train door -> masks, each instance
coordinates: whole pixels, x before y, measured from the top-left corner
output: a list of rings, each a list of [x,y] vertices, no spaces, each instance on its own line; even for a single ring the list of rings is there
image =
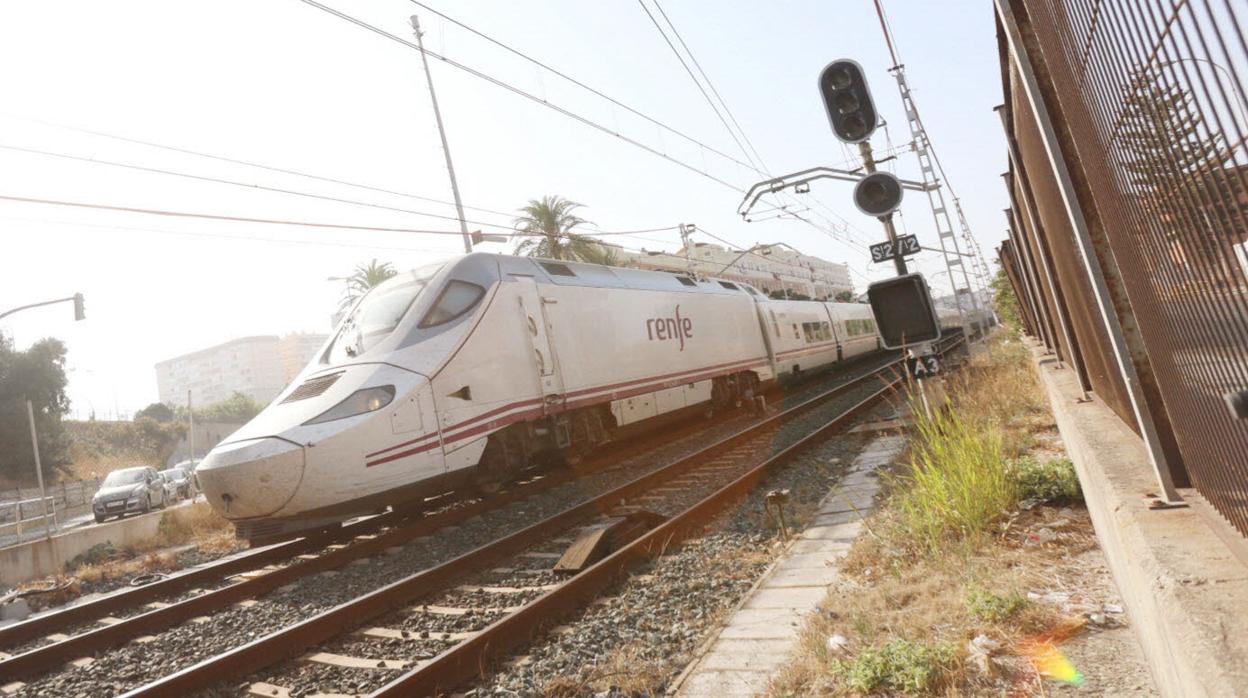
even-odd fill
[[[524,323],[541,395],[543,399],[543,409],[547,410],[563,401],[563,386],[546,306],[557,301],[542,297],[534,277],[516,276],[520,309]]]

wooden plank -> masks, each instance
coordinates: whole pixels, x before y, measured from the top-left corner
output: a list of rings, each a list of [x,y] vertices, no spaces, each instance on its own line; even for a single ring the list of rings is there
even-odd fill
[[[582,530],[574,541],[553,566],[553,570],[561,572],[578,572],[604,556],[608,552],[610,541],[610,532],[624,523],[625,517],[617,517],[602,523],[589,526]]]
[[[457,642],[470,639],[478,634],[478,632],[463,632],[451,633],[427,632],[428,637],[421,637],[422,631],[407,631],[398,629],[381,627],[371,627],[358,632],[358,634],[371,638],[404,640],[417,641],[431,639],[453,641]]]
[[[267,698],[290,698],[290,690],[284,687],[272,684],[261,682],[257,682],[250,685],[248,691],[248,695],[253,696]]]

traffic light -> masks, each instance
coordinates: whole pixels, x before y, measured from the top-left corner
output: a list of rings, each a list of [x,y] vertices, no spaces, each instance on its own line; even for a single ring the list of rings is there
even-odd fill
[[[899,206],[902,199],[903,190],[898,179],[890,173],[881,171],[870,174],[862,179],[856,184],[853,196],[854,201],[859,210],[866,214],[879,218],[891,215]]]
[[[75,293],[73,297],[74,310],[75,321],[81,321],[85,319],[84,295],[80,293]]]
[[[910,347],[940,339],[941,329],[926,283],[921,274],[912,273],[873,283],[868,288],[867,293],[882,344],[887,348],[894,349]]]
[[[867,85],[861,64],[849,59],[839,59],[824,68],[819,77],[819,85],[832,129],[838,138],[847,143],[859,143],[868,139],[876,128],[878,119],[876,110]]]

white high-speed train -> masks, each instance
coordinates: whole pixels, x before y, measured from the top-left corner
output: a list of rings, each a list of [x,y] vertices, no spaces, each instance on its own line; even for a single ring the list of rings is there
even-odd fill
[[[267,538],[316,527],[472,482],[498,482],[552,455],[575,457],[654,418],[688,408],[734,403],[776,379],[876,350],[879,344],[869,305],[771,300],[749,285],[721,280],[701,280],[678,274],[476,253],[395,276],[367,293],[344,318],[331,339],[284,392],[248,424],[212,450],[196,471],[209,502],[247,538]]]

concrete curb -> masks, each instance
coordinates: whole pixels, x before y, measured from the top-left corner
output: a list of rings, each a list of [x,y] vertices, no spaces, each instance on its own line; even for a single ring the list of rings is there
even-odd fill
[[[1047,392],[1064,443],[1078,473],[1096,534],[1133,621],[1132,625],[1152,671],[1157,688],[1165,696],[1243,696],[1248,690],[1248,572],[1212,527],[1226,522],[1211,521],[1190,508],[1150,511],[1144,498],[1158,489],[1141,440],[1099,400],[1077,403],[1081,394],[1073,371],[1057,368],[1055,359],[1045,356],[1033,345],[1036,369]],[[1184,498],[1199,497],[1195,492],[1183,491]],[[1230,540],[1239,538],[1232,530]]]
[[[764,691],[775,672],[783,666],[797,645],[809,613],[814,612],[838,576],[838,565],[863,527],[861,521],[872,508],[880,486],[874,471],[894,460],[905,448],[905,438],[898,436],[880,436],[868,444],[857,456],[845,474],[822,500],[817,514],[801,534],[795,537],[746,595],[715,636],[706,642],[669,688],[667,694],[693,698],[723,698],[756,695]]]

